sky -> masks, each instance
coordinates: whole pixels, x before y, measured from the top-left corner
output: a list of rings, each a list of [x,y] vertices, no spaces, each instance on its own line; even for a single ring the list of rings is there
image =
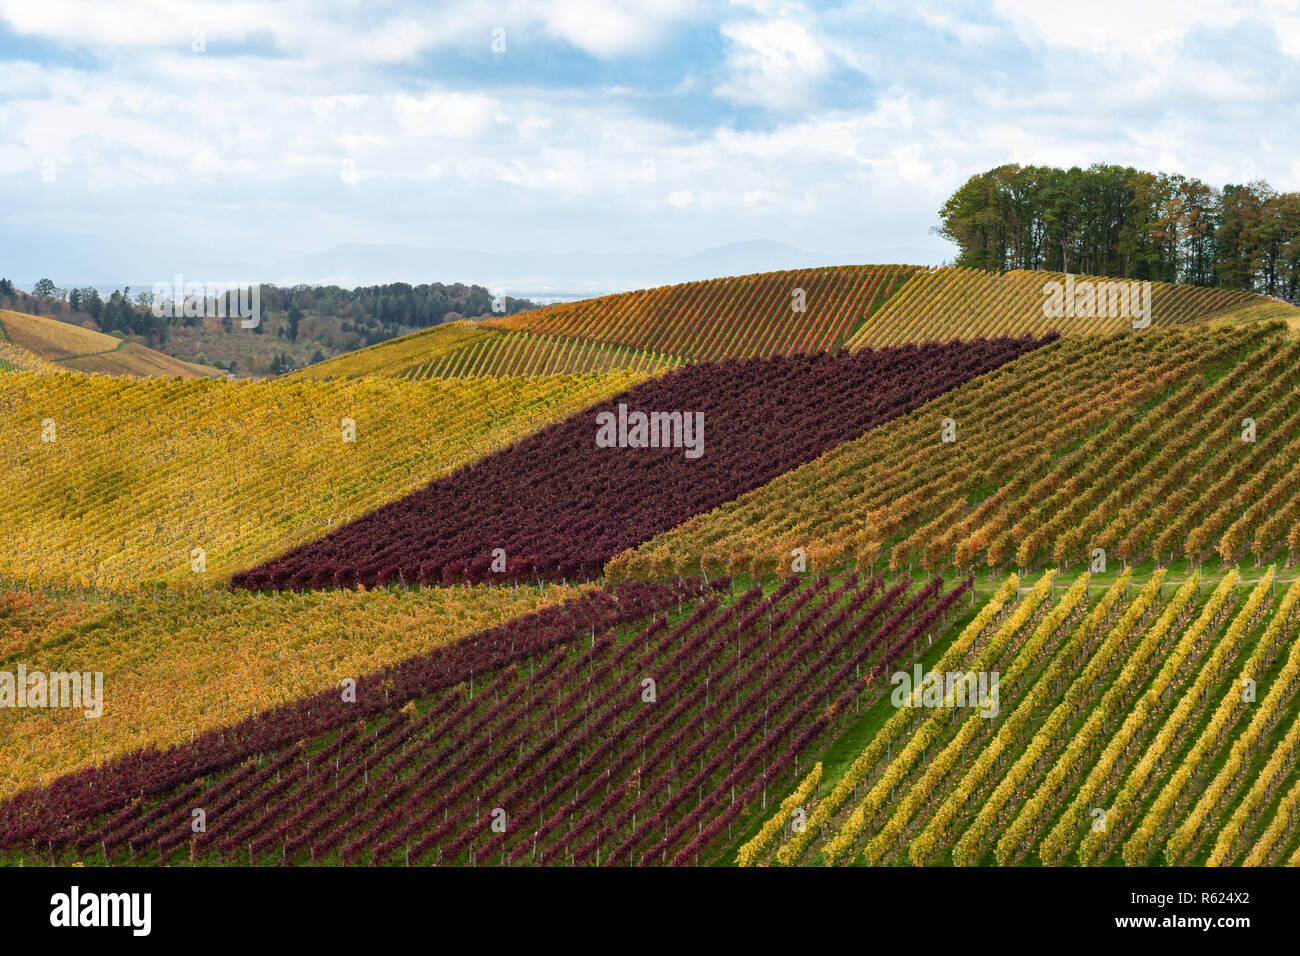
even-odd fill
[[[955,249],[933,232],[943,200],[970,176],[1004,162],[1068,165],[1108,162],[1197,176],[1214,185],[1263,178],[1279,189],[1300,189],[1300,6],[1296,3],[1092,1],[1087,7],[1023,0],[984,2],[827,3],[573,0],[427,3],[305,0],[0,0],[0,273],[27,287],[44,275],[64,286],[160,281],[182,271],[188,281],[478,281],[522,291],[631,285],[819,262],[944,262]]]

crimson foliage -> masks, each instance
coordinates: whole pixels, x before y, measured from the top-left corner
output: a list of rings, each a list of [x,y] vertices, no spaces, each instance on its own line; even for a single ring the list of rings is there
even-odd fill
[[[358,519],[332,533],[232,578],[232,587],[256,590],[324,588],[359,585],[471,582],[597,577],[612,556],[735,498],[785,472],[1045,343],[1050,339],[1010,338],[907,346],[833,355],[825,353],[691,365],[634,387]],[[621,403],[630,411],[704,413],[703,455],[688,458],[682,447],[597,447],[597,413],[616,410]],[[504,550],[504,568],[493,566],[495,549]]]
[[[57,844],[65,835],[78,832],[84,822],[110,811],[120,811],[133,827],[140,828],[138,804],[201,776],[229,771],[255,756],[284,751],[273,763],[286,763],[298,754],[298,742],[383,712],[395,721],[390,712],[412,700],[498,671],[510,664],[555,651],[588,633],[602,632],[663,612],[706,591],[730,586],[725,577],[707,587],[696,580],[674,584],[628,583],[589,592],[571,601],[522,616],[456,642],[394,664],[356,680],[355,701],[345,702],[340,690],[332,689],[258,713],[232,726],[202,733],[193,742],[164,749],[144,749],[96,767],[63,776],[47,787],[25,791],[0,804],[0,848]],[[226,786],[244,787],[248,793],[258,793],[268,774],[267,766],[258,771],[246,768],[225,779]],[[116,827],[109,824],[95,834],[95,845],[114,834]]]
[[[974,583],[969,578],[946,592],[939,577],[915,589],[907,577],[889,587],[880,577],[860,583],[850,574],[842,583],[791,576],[765,596],[760,585],[738,595],[693,586],[689,595],[664,586],[619,593],[620,620],[684,597],[694,602],[673,618],[659,613],[630,632],[610,617],[599,599],[549,632],[537,614],[528,628],[499,628],[441,666],[417,665],[430,691],[412,699],[417,680],[399,667],[378,683],[366,682],[365,705],[336,706],[336,694],[292,709],[294,715],[203,740],[165,761],[149,754],[83,774],[0,809],[0,846],[61,862],[76,858],[114,862],[208,862],[677,865],[712,861],[852,721],[861,701],[885,693],[884,673],[914,656],[955,611]],[[196,835],[189,825],[193,807],[205,809],[207,830]],[[474,692],[447,682],[475,672]],[[253,742],[261,742],[257,760],[247,760]]]

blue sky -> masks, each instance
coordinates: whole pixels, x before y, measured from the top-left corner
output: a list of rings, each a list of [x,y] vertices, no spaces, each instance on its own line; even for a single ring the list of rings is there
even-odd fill
[[[484,3],[0,0],[0,272],[28,286],[43,274],[64,285],[159,281],[180,271],[197,280],[504,281],[527,286],[631,285],[710,266],[673,264],[700,249],[770,239],[829,262],[943,262],[952,248],[930,233],[943,199],[968,176],[1004,161],[1067,165],[1112,162],[1196,175],[1216,185],[1262,177],[1279,189],[1300,189],[1300,11],[1296,2],[1148,4],[1105,0],[1080,8],[1023,0],[983,3],[608,2],[593,0]]]

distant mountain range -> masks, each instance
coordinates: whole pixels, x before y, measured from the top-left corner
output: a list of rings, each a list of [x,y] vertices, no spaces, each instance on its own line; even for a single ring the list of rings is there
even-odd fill
[[[307,258],[301,267],[303,281],[332,282],[346,287],[380,281],[414,281],[411,276],[444,277],[440,281],[463,277],[520,297],[570,298],[692,280],[820,265],[849,264],[844,258],[806,252],[773,240],[761,239],[729,244],[680,257],[604,252],[540,252],[506,253],[424,249],[413,247],[346,244]]]
[[[38,278],[49,276],[59,287],[92,286],[110,291],[126,283],[141,292],[181,271],[188,281],[260,281],[278,284],[335,284],[348,288],[399,281],[413,284],[458,281],[481,284],[517,297],[562,300],[699,279],[787,269],[872,262],[931,264],[934,252],[926,247],[885,249],[880,255],[853,258],[808,252],[771,239],[740,241],[680,256],[617,252],[492,252],[384,244],[346,243],[321,252],[261,264],[241,260],[237,245],[219,259],[177,246],[175,262],[153,264],[156,253],[87,237],[43,238],[36,242],[0,234],[0,275],[29,290]],[[46,263],[77,260],[80,276],[56,275]]]

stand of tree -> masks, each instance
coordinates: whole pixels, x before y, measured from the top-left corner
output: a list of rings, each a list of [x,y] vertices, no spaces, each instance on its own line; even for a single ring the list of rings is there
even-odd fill
[[[152,292],[133,293],[129,287],[104,296],[95,288],[61,289],[50,279],[41,279],[29,294],[15,287],[9,279],[0,279],[0,307],[96,327],[101,331],[134,337],[177,358],[258,374],[276,373],[448,321],[515,313],[538,307],[534,301],[505,296],[498,302],[484,286],[455,283],[410,284],[396,283],[347,290],[340,287],[299,285],[285,288],[264,284],[259,287],[260,323],[241,337],[230,334],[238,329],[237,294],[228,292],[223,303],[191,301],[192,308],[169,310],[161,317],[154,315]]]
[[[431,283],[413,286],[404,282],[346,290],[336,286],[299,285],[287,288],[264,284],[260,286],[260,307],[265,314],[284,314],[288,323],[287,339],[295,342],[300,321],[308,314],[320,319],[339,318],[357,330],[379,334],[375,341],[384,340],[383,328],[408,330],[427,328],[449,320],[493,314],[493,294],[480,285]],[[47,311],[40,313],[66,317],[70,314],[90,318],[105,332],[117,331],[166,341],[169,325],[196,325],[201,317],[168,317],[160,320],[152,314],[152,294],[144,291],[132,299],[130,286],[104,299],[96,288],[60,289],[49,279],[41,279],[31,293]],[[533,301],[504,296],[499,308],[500,314],[510,314],[538,307]],[[0,295],[5,297],[11,308],[30,298],[17,291],[10,279],[0,279]],[[236,297],[230,293],[227,304],[233,306]]]
[[[1038,269],[1249,290],[1295,301],[1300,297],[1300,192],[1279,193],[1262,180],[1217,189],[1195,178],[1100,164],[1084,169],[1008,164],[972,177],[949,198],[940,211],[941,223],[935,231],[960,247],[954,264],[996,271]]]

